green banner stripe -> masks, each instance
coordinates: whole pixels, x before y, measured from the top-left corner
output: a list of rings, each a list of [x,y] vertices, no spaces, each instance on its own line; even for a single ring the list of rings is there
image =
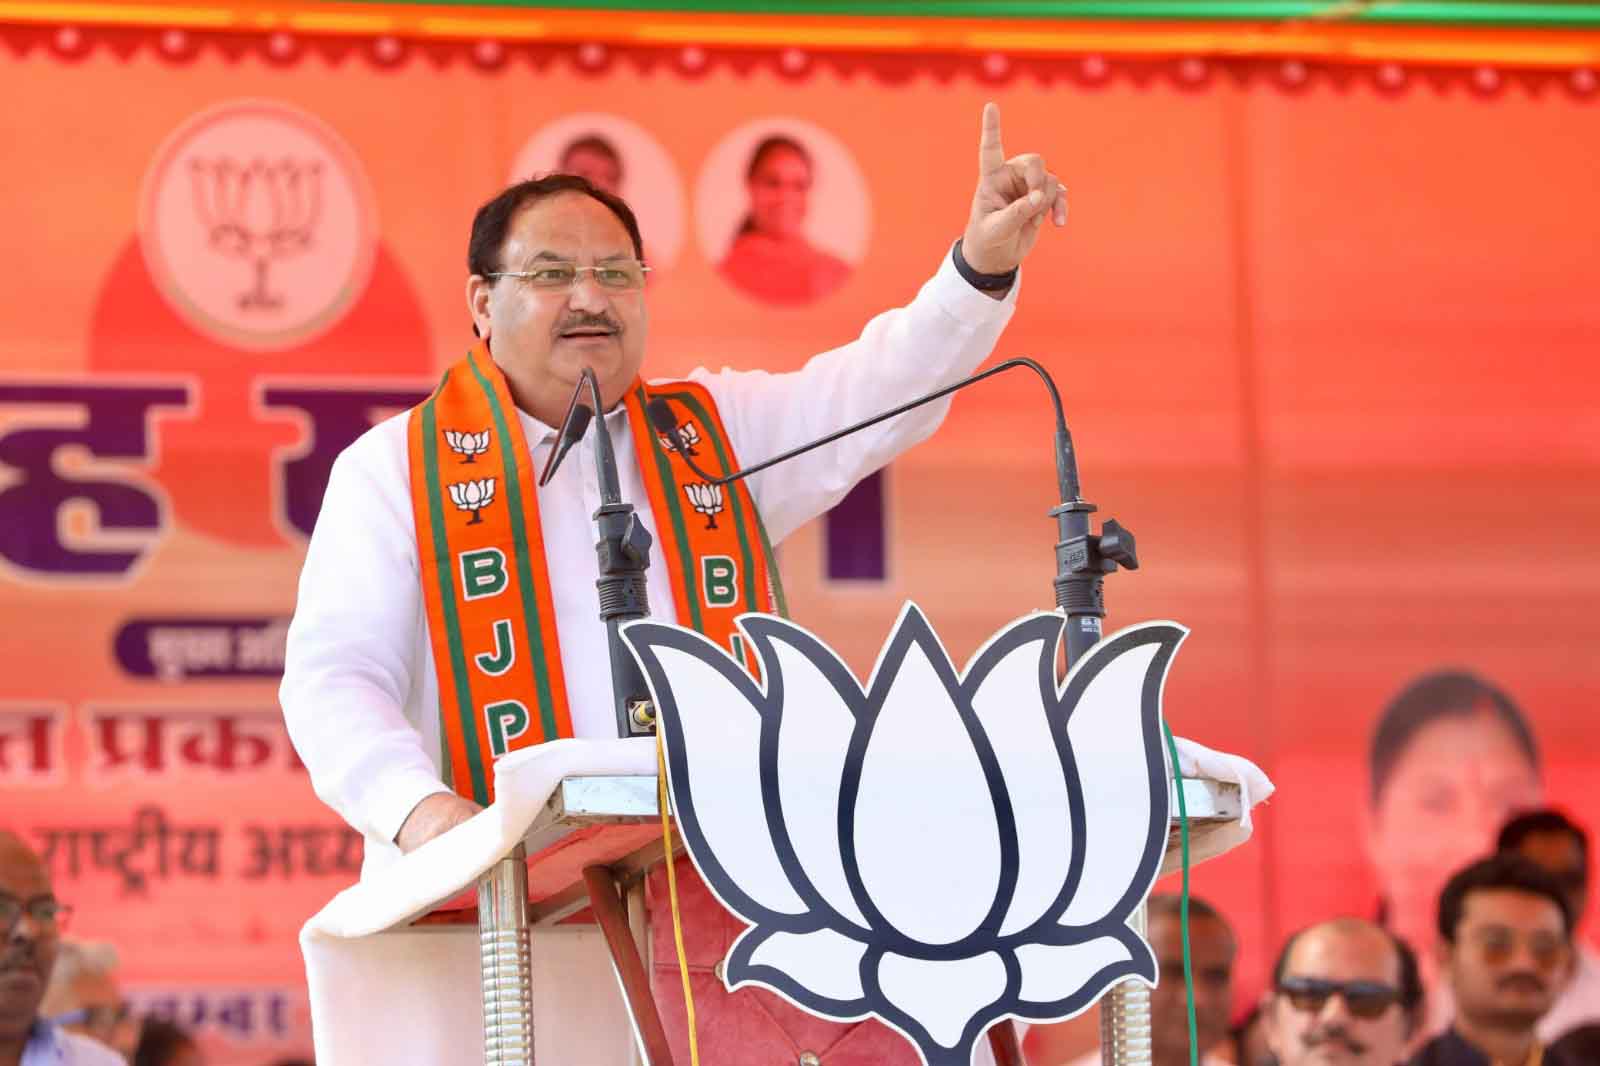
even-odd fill
[[[524,507],[519,478],[518,455],[523,438],[520,425],[514,435],[491,382],[476,365],[475,357],[469,353],[468,364],[487,400],[502,455],[505,496],[513,535],[513,548],[524,620],[530,646],[529,651],[544,739],[548,741],[559,737],[546,650],[543,645],[536,591],[531,568]]]
[[[666,453],[655,430],[651,427],[652,452],[668,503],[669,516],[679,546],[680,568],[684,576],[691,617],[688,621],[695,630],[704,632],[704,622],[700,605],[699,576],[691,549],[680,494],[682,490],[675,477]],[[635,391],[641,407],[647,403],[645,389],[641,386]],[[659,526],[661,518],[656,519]]]
[[[365,0],[365,2],[434,4],[483,9],[618,11],[649,13],[842,16],[992,19],[1023,21],[1062,20],[1119,21],[1176,20],[1209,22],[1294,20],[1326,17],[1337,10],[1340,21],[1448,25],[1493,25],[1576,29],[1600,26],[1600,5],[1587,0],[1524,2],[1517,0],[1382,0],[1346,11],[1334,0],[567,0],[558,4],[533,0]]]
[[[480,804],[489,804],[489,796],[483,762],[475,740],[478,735],[477,724],[460,625],[453,575],[453,567],[445,525],[437,446],[439,433],[436,417],[436,400],[450,378],[447,370],[438,390],[423,405],[420,416],[430,526],[437,566],[439,589],[453,676],[455,680],[455,696],[466,743],[473,797]],[[445,696],[441,692],[441,715]],[[447,775],[450,760],[446,758]]]
[[[734,518],[736,530],[744,562],[743,569],[746,588],[746,602],[750,611],[762,610],[762,601],[757,596],[754,569],[755,556],[752,551],[738,492],[734,484],[726,487]],[[661,393],[661,395],[678,400],[697,417],[708,439],[713,443],[724,476],[733,472],[728,450],[707,411],[694,394],[687,392]]]

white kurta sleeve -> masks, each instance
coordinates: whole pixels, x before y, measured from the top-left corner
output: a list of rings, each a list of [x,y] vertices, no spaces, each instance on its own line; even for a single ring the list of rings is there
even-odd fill
[[[423,617],[414,523],[411,512],[405,451],[405,421],[403,416],[375,428],[339,456],[334,465],[302,572],[296,609],[289,631],[280,697],[289,734],[319,797],[365,835],[392,842],[410,811],[427,795],[448,790],[405,709],[415,670],[426,668],[416,657]]]
[[[854,341],[814,357],[796,372],[784,373],[697,370],[689,376],[711,390],[742,465],[751,465],[970,374],[989,355],[1015,309],[1021,274],[1003,299],[997,300],[973,288],[956,271],[947,252],[939,269],[908,305],[876,315]],[[839,502],[858,481],[933,433],[950,407],[946,398],[751,477],[751,492],[774,543]]]

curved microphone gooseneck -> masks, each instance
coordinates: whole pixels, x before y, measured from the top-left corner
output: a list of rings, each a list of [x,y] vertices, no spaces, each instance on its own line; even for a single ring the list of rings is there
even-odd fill
[[[764,461],[718,477],[701,470],[692,457],[670,402],[659,395],[645,405],[654,429],[669,440],[696,475],[710,485],[724,485],[762,471],[1009,370],[1021,367],[1031,370],[1045,385],[1052,403],[1055,422],[1054,452],[1060,503],[1048,512],[1057,521],[1056,572],[1053,584],[1055,603],[1067,616],[1066,644],[1069,664],[1077,661],[1100,637],[1104,612],[1103,579],[1119,567],[1138,569],[1134,535],[1113,519],[1105,521],[1101,534],[1092,534],[1088,517],[1097,507],[1081,498],[1075,455],[1058,388],[1045,368],[1030,358],[1014,358]]]

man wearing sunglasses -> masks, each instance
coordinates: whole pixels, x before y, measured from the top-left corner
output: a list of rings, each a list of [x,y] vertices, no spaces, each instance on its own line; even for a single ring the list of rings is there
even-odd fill
[[[60,930],[67,908],[54,898],[47,870],[38,855],[14,834],[0,830],[0,932],[5,935],[0,947],[0,1066],[122,1066],[123,1059],[111,1049],[85,1036],[65,1031],[41,1015],[40,1008],[57,954]]]
[[[1438,913],[1441,971],[1455,1000],[1456,1016],[1449,1030],[1422,1047],[1411,1066],[1577,1066],[1577,1060],[1545,1048],[1535,1029],[1571,977],[1573,914],[1559,883],[1537,865],[1519,855],[1500,853],[1466,867],[1451,878],[1441,894]]]
[[[1501,830],[1497,851],[1522,855],[1548,871],[1566,893],[1575,927],[1588,907],[1589,834],[1559,811],[1544,809],[1531,811],[1511,819]],[[1574,939],[1574,975],[1550,1011],[1541,1019],[1537,1030],[1540,1039],[1548,1043],[1581,1026],[1600,1024],[1600,954]]]
[[[1418,1021],[1422,992],[1416,957],[1402,940],[1376,924],[1359,918],[1341,918],[1311,926],[1287,940],[1274,969],[1274,989],[1266,1005],[1266,1038],[1280,1066],[1393,1066],[1402,1060]]]

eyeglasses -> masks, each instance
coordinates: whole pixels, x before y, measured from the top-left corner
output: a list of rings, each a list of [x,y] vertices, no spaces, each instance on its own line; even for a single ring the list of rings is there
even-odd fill
[[[509,277],[522,279],[537,290],[554,292],[569,291],[585,273],[592,273],[596,283],[604,289],[621,292],[637,291],[642,288],[650,267],[635,260],[612,260],[598,265],[582,266],[566,261],[547,261],[527,271],[492,272],[483,276],[491,279]]]
[[[71,913],[71,907],[52,898],[40,898],[24,902],[10,896],[0,895],[0,926],[8,937],[14,930],[24,912],[41,933],[53,933],[64,927]]]
[[[1337,995],[1342,997],[1350,1013],[1359,1019],[1370,1020],[1380,1017],[1399,1000],[1399,990],[1392,986],[1378,982],[1366,981],[1335,981],[1306,977],[1287,977],[1278,982],[1278,989],[1297,1010],[1318,1014],[1330,998]]]

